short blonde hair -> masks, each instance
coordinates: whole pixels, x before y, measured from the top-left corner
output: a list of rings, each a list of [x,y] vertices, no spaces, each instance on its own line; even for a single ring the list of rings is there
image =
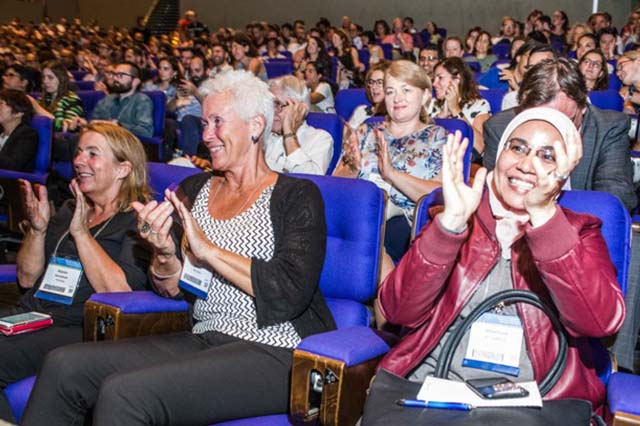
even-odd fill
[[[385,88],[386,86],[386,77],[391,76],[409,85],[428,92],[431,97],[432,83],[425,70],[413,62],[406,60],[396,60],[391,63],[385,74]],[[433,122],[429,116],[427,110],[427,105],[423,105],[420,115],[420,120],[425,123],[432,124]]]
[[[121,163],[128,161],[131,165],[131,172],[123,180],[118,195],[118,207],[120,211],[125,211],[129,209],[131,203],[135,201],[146,202],[150,200],[150,191],[148,182],[147,163],[147,157],[143,146],[139,139],[126,129],[115,124],[101,121],[102,122],[90,122],[83,130],[82,134],[89,132],[94,132],[99,134],[104,137],[115,158],[116,162]]]

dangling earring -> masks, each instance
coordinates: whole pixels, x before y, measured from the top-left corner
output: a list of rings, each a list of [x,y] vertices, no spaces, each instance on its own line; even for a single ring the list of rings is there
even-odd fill
[[[259,138],[259,137],[254,135],[250,137],[252,138],[251,139],[254,144],[258,142]]]

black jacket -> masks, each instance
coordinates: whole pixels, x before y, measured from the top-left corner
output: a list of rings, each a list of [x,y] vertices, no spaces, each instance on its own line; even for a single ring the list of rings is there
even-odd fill
[[[280,174],[273,190],[271,201],[271,218],[274,230],[275,246],[273,258],[269,261],[253,258],[251,266],[251,276],[256,308],[258,327],[264,327],[290,321],[301,338],[311,335],[336,329],[335,322],[321,293],[318,285],[324,261],[326,246],[326,229],[323,200],[318,188],[311,181],[294,178]],[[180,189],[186,194],[192,206],[201,187],[211,178],[211,174],[203,173],[186,178],[180,185]]]
[[[13,131],[0,151],[0,169],[5,169],[24,172],[30,172],[34,171],[36,153],[37,153],[39,140],[37,132],[26,124],[22,123]]]

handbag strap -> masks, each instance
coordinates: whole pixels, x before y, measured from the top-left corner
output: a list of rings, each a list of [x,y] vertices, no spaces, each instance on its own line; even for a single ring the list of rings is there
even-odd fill
[[[534,293],[529,291],[509,289],[499,292],[486,299],[473,310],[449,337],[444,344],[436,366],[434,376],[440,378],[447,378],[455,350],[466,332],[477,319],[484,313],[500,303],[513,303],[517,302],[529,304],[540,309],[548,316],[559,339],[559,348],[557,358],[539,385],[540,391],[542,396],[546,395],[558,381],[566,365],[568,346],[566,332],[554,311]]]

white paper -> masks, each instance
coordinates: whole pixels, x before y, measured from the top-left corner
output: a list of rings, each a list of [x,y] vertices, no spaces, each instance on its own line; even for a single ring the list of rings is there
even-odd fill
[[[484,399],[475,394],[465,383],[432,377],[427,377],[418,394],[416,399],[427,401],[464,403],[469,404],[475,407],[542,407],[542,399],[537,385],[535,381],[525,382],[518,382],[518,384],[530,392],[528,397],[498,399],[496,400]]]

